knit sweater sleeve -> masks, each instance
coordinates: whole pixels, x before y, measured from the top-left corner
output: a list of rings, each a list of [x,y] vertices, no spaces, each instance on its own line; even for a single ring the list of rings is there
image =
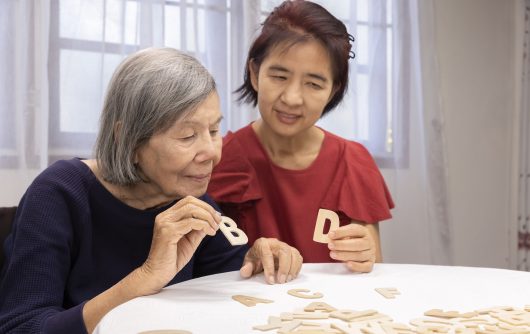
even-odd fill
[[[0,286],[0,333],[87,333],[82,316],[83,304],[63,307],[65,288],[75,250],[73,221],[78,217],[79,209],[73,198],[67,195],[68,191],[64,185],[73,175],[55,175],[45,171],[30,186],[19,205],[11,233],[5,243],[6,261]]]

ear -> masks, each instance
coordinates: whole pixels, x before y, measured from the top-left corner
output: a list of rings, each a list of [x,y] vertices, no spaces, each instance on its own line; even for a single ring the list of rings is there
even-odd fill
[[[248,62],[248,66],[250,77],[251,82],[253,89],[257,92],[258,90],[258,81],[259,69],[257,65],[254,61],[254,59],[252,59]]]

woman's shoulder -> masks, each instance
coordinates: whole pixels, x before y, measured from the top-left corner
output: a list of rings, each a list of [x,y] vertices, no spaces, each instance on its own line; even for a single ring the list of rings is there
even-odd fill
[[[82,162],[80,158],[73,158],[68,160],[58,160],[45,169],[36,177],[28,188],[27,193],[37,193],[50,195],[53,193],[59,193],[64,196],[68,194],[74,196],[86,193],[93,180],[93,175],[87,165]]]
[[[375,222],[386,219],[391,217],[390,210],[394,205],[390,194],[383,178],[372,156],[366,148],[360,143],[342,138],[329,133],[328,137],[330,146],[340,147],[338,153],[342,163],[338,164],[334,172],[330,187],[325,197],[323,205],[333,210],[340,211],[344,213],[352,219],[367,222]]]
[[[325,131],[326,141],[328,142],[326,146],[329,149],[335,149],[345,164],[352,168],[367,168],[371,170],[379,170],[373,157],[366,147],[362,143],[344,138],[327,131]]]

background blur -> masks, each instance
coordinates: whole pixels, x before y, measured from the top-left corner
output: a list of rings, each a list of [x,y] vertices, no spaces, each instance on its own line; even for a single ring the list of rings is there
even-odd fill
[[[530,270],[530,137],[530,22],[530,0],[315,0],[344,22],[353,36],[355,57],[351,62],[349,91],[345,101],[319,123],[331,132],[364,144],[374,156],[389,186],[395,201],[394,218],[380,224],[385,262],[466,265]],[[0,185],[0,206],[17,205],[26,188],[40,171],[57,159],[91,156],[106,86],[117,64],[128,54],[149,46],[167,46],[184,50],[198,58],[212,72],[218,84],[224,117],[223,133],[240,128],[258,117],[255,109],[237,104],[232,93],[242,82],[247,50],[263,19],[280,1],[274,0],[7,0],[0,2]]]

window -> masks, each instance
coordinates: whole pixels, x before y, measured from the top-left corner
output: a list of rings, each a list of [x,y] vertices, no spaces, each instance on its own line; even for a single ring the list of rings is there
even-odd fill
[[[114,70],[125,56],[147,46],[167,46],[186,51],[201,60],[217,80],[223,110],[227,110],[227,104],[231,97],[226,72],[229,57],[228,38],[230,7],[230,0],[168,0],[160,4],[149,1],[132,0],[53,0],[51,4],[50,49],[50,161],[73,156],[90,156],[92,148],[98,128],[98,122],[106,88]],[[205,51],[207,45],[216,50],[221,50],[213,60]],[[217,32],[215,36],[205,33],[206,28]]]
[[[136,0],[52,0],[51,9],[49,82],[50,86],[50,160],[74,156],[89,156],[95,139],[105,90],[115,68],[125,56],[147,46],[167,46],[184,50],[198,58],[211,72],[217,81],[225,120],[222,125],[222,132],[226,133],[231,117],[230,113],[235,98],[232,93],[242,81],[241,73],[245,54],[239,64],[233,60],[240,56],[232,44],[241,42],[232,39],[231,34],[240,35],[231,30],[236,18],[231,16],[231,12],[240,13],[240,8],[235,11],[234,6],[243,6],[242,1],[220,0],[168,0],[159,2]],[[405,133],[404,129],[396,128],[394,109],[395,103],[393,68],[393,24],[392,1],[353,0],[347,1],[315,0],[344,22],[355,39],[352,47],[357,57],[350,61],[350,79],[349,88],[344,100],[337,108],[319,121],[320,126],[343,137],[361,142],[370,150],[380,167],[395,166],[395,154],[402,156],[408,151],[406,140],[394,140],[396,132]],[[265,17],[282,0],[261,0],[262,22]],[[404,120],[398,124],[408,124]]]

